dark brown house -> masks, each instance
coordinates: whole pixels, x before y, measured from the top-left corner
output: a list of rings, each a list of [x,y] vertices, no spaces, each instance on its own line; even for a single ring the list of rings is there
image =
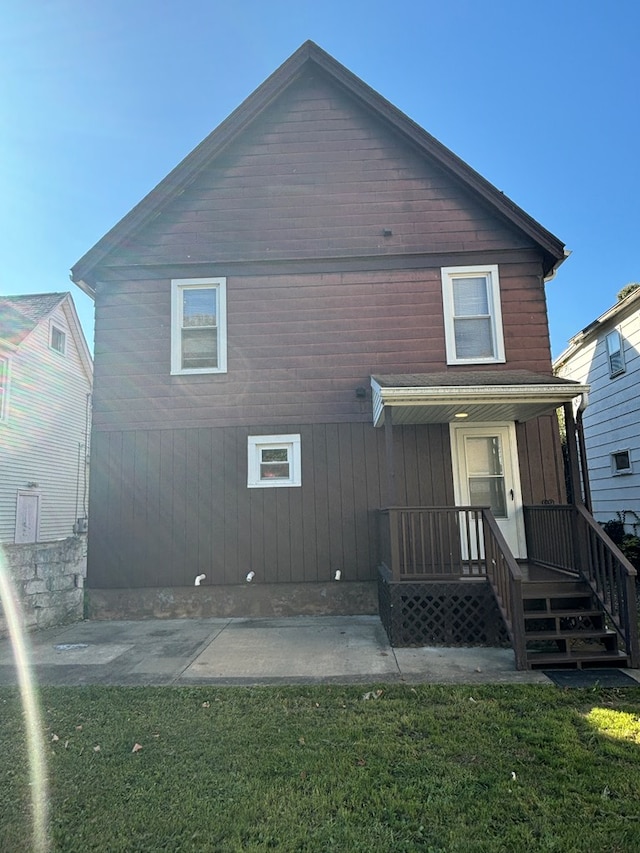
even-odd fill
[[[568,429],[573,496],[567,505],[556,408],[563,407],[572,427],[572,405],[587,388],[552,376],[544,284],[566,257],[563,244],[472,169],[312,42],[308,41],[73,267],[72,279],[96,301],[95,377],[88,582],[90,601],[96,612],[256,614],[306,612],[372,612],[377,587],[381,616],[393,643],[513,641],[518,666],[558,659],[576,666],[592,659],[636,662],[637,642],[629,623],[630,567],[603,537],[582,505],[572,428]],[[577,655],[564,621],[553,613],[570,591],[570,603],[587,613],[588,654]],[[554,587],[533,563],[563,569],[564,589]],[[606,569],[588,554],[606,552]]]

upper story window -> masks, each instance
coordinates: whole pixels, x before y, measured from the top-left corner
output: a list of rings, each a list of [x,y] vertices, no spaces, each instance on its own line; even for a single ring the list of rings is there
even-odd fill
[[[625,367],[622,335],[618,329],[616,329],[606,335],[606,346],[610,378],[625,372]]]
[[[502,311],[500,305],[500,283],[497,264],[487,266],[459,267],[442,267],[442,295],[444,307],[444,322],[447,353],[447,364],[479,364],[505,361],[504,342],[502,331]]]
[[[0,357],[0,422],[7,420],[8,412],[9,380],[9,360],[6,358]]]
[[[172,280],[172,319],[171,374],[225,373],[227,368],[226,347],[226,279],[222,278],[190,279]]]
[[[66,349],[66,335],[64,331],[51,323],[50,330],[50,348],[64,356]]]
[[[485,266],[451,267],[441,269],[447,360],[447,364],[469,364],[505,362],[498,268],[497,264]]]
[[[301,447],[299,434],[286,434],[284,435],[261,435],[248,437],[248,479],[247,484],[249,488],[263,487],[296,486],[301,486]]]

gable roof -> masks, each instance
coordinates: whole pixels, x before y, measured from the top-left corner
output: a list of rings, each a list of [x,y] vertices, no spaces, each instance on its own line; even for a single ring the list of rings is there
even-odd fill
[[[570,339],[568,347],[553,361],[553,368],[556,372],[585,345],[602,333],[604,329],[609,329],[614,325],[635,312],[640,311],[640,287],[630,292],[624,299],[620,300]]]
[[[566,257],[564,244],[461,159],[312,41],[307,41],[263,83],[91,249],[71,269],[71,279],[90,295],[94,296],[95,270],[110,253],[160,213],[166,205],[192,183],[202,169],[230,145],[279,96],[311,66],[319,69],[365,108],[393,129],[422,154],[428,157],[464,188],[502,219],[528,235],[543,251],[545,275],[550,275]]]
[[[44,294],[32,294],[0,297],[0,339],[16,346],[37,326],[39,322],[54,310],[69,293],[46,293]]]
[[[11,349],[17,348],[34,329],[51,315],[59,306],[63,309],[71,332],[74,338],[80,358],[87,375],[91,379],[93,371],[93,363],[71,294],[70,292],[53,293],[0,296],[0,342],[8,344]]]

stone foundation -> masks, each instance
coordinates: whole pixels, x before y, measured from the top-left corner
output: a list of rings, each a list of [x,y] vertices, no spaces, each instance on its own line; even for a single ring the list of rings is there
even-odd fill
[[[12,581],[21,611],[23,624],[26,629],[40,629],[78,621],[83,618],[84,600],[84,581],[86,577],[86,536],[74,536],[67,539],[41,543],[3,545],[4,561]],[[8,628],[4,612],[0,608],[0,636],[7,636]]]
[[[200,617],[235,617],[260,618],[305,615],[377,615],[378,611],[375,581],[369,582],[298,583],[263,584],[249,583],[241,585],[128,589],[86,589],[86,614],[89,619],[134,619]]]

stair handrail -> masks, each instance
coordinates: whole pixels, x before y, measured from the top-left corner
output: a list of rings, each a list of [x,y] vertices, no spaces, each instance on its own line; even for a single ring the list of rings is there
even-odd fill
[[[578,503],[574,506],[578,518],[585,525],[593,538],[580,537],[576,548],[579,571],[589,584],[594,594],[609,617],[613,626],[624,642],[631,668],[640,667],[640,646],[638,632],[636,593],[636,583],[637,571],[593,517],[583,504]],[[612,566],[620,577],[615,592],[610,586],[612,579],[605,574],[592,544],[595,538],[595,550],[598,551],[598,542],[604,551],[608,553],[612,561]]]
[[[523,574],[490,508],[482,508],[486,573],[489,583],[503,618],[514,650],[516,669],[523,670],[527,668],[524,611],[522,592]]]

